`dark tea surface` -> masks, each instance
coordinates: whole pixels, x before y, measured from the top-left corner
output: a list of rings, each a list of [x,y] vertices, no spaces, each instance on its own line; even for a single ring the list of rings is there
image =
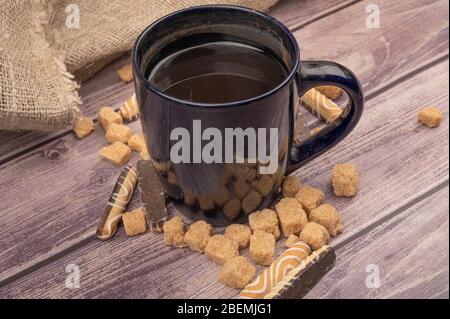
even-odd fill
[[[161,60],[153,69],[149,76],[149,81],[157,88],[166,94],[180,99],[199,103],[214,104],[235,102],[252,98],[267,93],[281,84],[287,75],[286,67],[271,53],[259,48],[237,42],[225,41],[218,41],[192,46],[178,51]]]

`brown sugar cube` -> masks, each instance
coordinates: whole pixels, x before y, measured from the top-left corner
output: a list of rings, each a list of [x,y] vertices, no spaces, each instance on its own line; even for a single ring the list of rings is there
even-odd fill
[[[295,243],[299,241],[299,237],[296,235],[293,234],[289,235],[287,239],[286,239],[284,243],[285,247],[289,248],[293,246]]]
[[[124,66],[117,71],[119,76],[121,80],[125,82],[129,82],[133,80],[133,77],[132,68],[131,64],[128,64]]]
[[[230,173],[229,173],[233,178],[237,180],[241,180],[249,182],[253,181],[257,176],[257,171],[256,173],[255,165],[250,163],[240,163],[238,164],[233,164],[227,167]]]
[[[211,197],[205,195],[201,195],[200,197],[199,195],[198,202],[201,210],[202,210],[206,211],[214,209],[214,203]]]
[[[126,145],[120,142],[116,142],[112,144],[101,149],[100,154],[102,157],[112,162],[118,166],[122,166],[127,163],[131,156],[131,149]]]
[[[327,244],[330,238],[330,235],[326,229],[326,228],[321,225],[314,222],[310,222],[304,226],[300,234],[299,239],[305,242],[314,250],[319,249]]]
[[[142,152],[142,151],[147,149],[146,144],[144,138],[142,134],[134,134],[128,139],[127,143],[130,148],[134,151],[138,152]]]
[[[227,227],[224,234],[225,237],[238,243],[240,249],[246,248],[248,244],[250,239],[251,234],[251,230],[249,226],[238,224],[232,224]]]
[[[100,109],[97,117],[99,122],[103,127],[106,130],[109,126],[111,123],[122,124],[123,124],[123,120],[121,116],[117,113],[110,107],[102,107]]]
[[[214,262],[218,264],[222,265],[228,260],[234,257],[239,255],[239,247],[238,243],[229,239],[222,235],[218,234],[213,236],[209,239],[208,243],[205,249],[206,256]]]
[[[287,237],[292,234],[299,234],[302,229],[304,225],[308,223],[308,218],[302,206],[296,199],[292,198],[283,198],[275,207],[277,212],[283,234]]]
[[[248,284],[252,281],[256,273],[256,268],[248,262],[246,258],[242,256],[238,256],[228,260],[222,267],[219,273],[219,281],[224,284],[237,289],[243,289]]]
[[[243,179],[238,179],[234,184],[234,191],[237,198],[242,200],[248,193],[250,189],[250,185]]]
[[[325,195],[321,190],[308,186],[301,186],[295,197],[302,205],[308,215],[309,215],[310,211],[318,207],[322,202],[325,197]]]
[[[192,224],[186,233],[184,239],[191,249],[195,251],[203,253],[210,238],[211,238],[212,228],[209,224],[202,220],[196,222]]]
[[[212,195],[212,198],[216,206],[217,205],[219,207],[223,207],[230,199],[230,194],[227,188],[223,186],[219,189],[219,190]]]
[[[280,236],[279,229],[279,223],[277,215],[275,211],[268,209],[263,209],[263,210],[255,212],[249,215],[249,225],[253,232],[260,230],[274,235],[277,240]]]
[[[300,184],[299,180],[297,176],[286,176],[283,182],[282,187],[282,196],[285,197],[295,197],[300,188]]]
[[[136,235],[144,233],[146,231],[147,227],[144,210],[140,209],[137,209],[130,212],[127,212],[123,214],[122,219],[125,231],[128,237],[129,236],[136,236]]]
[[[431,128],[435,128],[439,126],[443,119],[443,115],[442,111],[438,108],[434,107],[429,107],[422,109],[418,114],[418,120],[423,124]]]
[[[119,142],[126,144],[130,138],[132,134],[132,132],[130,128],[125,125],[121,124],[112,123],[108,126],[105,137],[110,143]]]
[[[235,198],[233,199],[231,199],[223,208],[223,212],[226,217],[228,217],[228,219],[233,220],[237,218],[241,210],[241,202],[239,199]]]
[[[76,120],[75,123],[73,130],[75,133],[78,139],[81,139],[85,137],[91,133],[95,128],[95,127],[94,123],[92,119],[87,117],[83,117],[81,118]]]
[[[148,150],[146,149],[143,150],[139,153],[141,158],[144,160],[150,160],[150,155]]]
[[[254,262],[261,265],[270,265],[274,261],[275,251],[275,238],[272,234],[259,230],[253,232],[253,234],[250,239],[250,247],[249,249],[250,255]]]
[[[167,179],[169,183],[174,185],[178,185],[178,182],[176,174],[172,171],[169,171],[167,177]]]
[[[343,92],[341,88],[334,86],[318,86],[320,87],[316,87],[316,88],[319,92],[323,94],[328,98],[334,100],[340,98]]]
[[[321,225],[326,228],[332,237],[334,237],[343,231],[343,227],[340,221],[340,217],[336,209],[332,206],[328,204],[324,204],[313,210],[312,210],[309,217],[311,221]]]
[[[242,204],[242,208],[245,213],[247,215],[251,213],[256,210],[261,203],[263,199],[261,195],[257,192],[253,190],[243,199]]]
[[[197,203],[197,199],[194,194],[190,191],[184,191],[184,200],[185,204],[189,206],[193,206]]]
[[[182,218],[179,216],[177,216],[164,223],[163,228],[164,236],[164,240],[166,244],[172,246],[180,248],[186,246],[184,239],[185,232]]]
[[[334,192],[336,196],[340,196],[351,197],[355,195],[358,191],[359,177],[358,171],[355,165],[348,163],[343,164],[338,164],[334,166],[332,174],[332,181]]]
[[[268,196],[269,194],[272,190],[274,185],[273,181],[269,175],[262,175],[258,180],[255,187],[256,191],[257,191],[264,197]]]

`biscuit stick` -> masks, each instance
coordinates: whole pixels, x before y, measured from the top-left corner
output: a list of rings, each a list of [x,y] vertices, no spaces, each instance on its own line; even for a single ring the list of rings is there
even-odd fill
[[[244,290],[240,294],[240,298],[251,299],[261,299],[279,282],[293,269],[301,264],[301,262],[307,258],[311,253],[310,247],[305,243],[300,241],[296,243],[290,248],[288,249],[273,262],[270,267],[266,268],[253,282],[246,286]]]
[[[97,229],[96,236],[102,240],[107,240],[114,236],[117,229],[117,226],[121,219],[124,211],[132,196],[137,180],[136,170],[132,167],[127,165],[122,170],[118,178],[111,195],[107,203],[105,212]]]
[[[304,297],[328,271],[334,267],[336,257],[334,250],[331,246],[325,246],[315,251],[291,271],[264,296],[264,299],[296,299]]]
[[[137,120],[139,117],[139,111],[136,98],[136,96],[134,93],[128,100],[123,103],[118,112],[122,117],[125,122],[131,122]]]
[[[338,118],[339,118],[343,111],[338,105],[315,89],[311,89],[302,96],[301,100],[313,113],[317,115],[327,123],[332,123]]]
[[[139,182],[138,184],[142,203],[148,225],[153,232],[162,232],[163,226],[168,217],[167,210],[165,206],[165,200],[164,189],[157,171],[150,160],[140,160],[137,165],[138,178]]]

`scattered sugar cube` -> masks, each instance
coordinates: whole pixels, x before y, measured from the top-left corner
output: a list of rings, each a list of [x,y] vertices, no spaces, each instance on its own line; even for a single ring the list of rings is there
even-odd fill
[[[103,158],[112,162],[118,166],[122,166],[126,164],[130,158],[131,156],[131,149],[126,145],[120,142],[116,142],[112,144],[101,149],[100,154]]]
[[[245,213],[247,215],[255,211],[261,203],[263,199],[261,195],[257,192],[253,190],[243,199],[242,204],[242,208]]]
[[[302,229],[304,225],[308,223],[308,218],[302,206],[296,199],[292,198],[283,198],[275,207],[277,212],[283,234],[287,237],[292,234],[299,234]]]
[[[124,66],[117,71],[119,76],[121,80],[125,82],[129,82],[133,80],[133,75],[132,68],[131,64],[128,64]]]
[[[235,198],[233,199],[231,199],[223,208],[223,212],[226,217],[228,217],[228,219],[233,220],[237,218],[241,210],[241,202],[239,199]]]
[[[163,229],[164,235],[164,240],[166,244],[172,246],[181,248],[186,246],[184,239],[185,231],[183,221],[180,216],[175,216],[175,217],[164,223]]]
[[[95,128],[95,127],[94,123],[92,119],[87,117],[83,117],[81,118],[76,120],[75,123],[73,130],[75,133],[78,139],[81,139],[85,137],[91,133]]]
[[[441,123],[443,119],[443,114],[442,112],[439,108],[435,107],[429,107],[422,109],[418,114],[418,120],[423,124],[431,128],[435,128],[439,126]]]
[[[230,224],[226,229],[224,235],[227,238],[234,241],[238,244],[241,249],[245,248],[248,244],[250,239],[251,234],[251,230],[248,226],[240,224]]]
[[[126,144],[130,138],[132,134],[132,132],[130,128],[125,125],[121,124],[112,123],[108,126],[105,137],[110,143],[119,142]]]
[[[318,86],[320,87],[316,87],[316,88],[319,92],[323,94],[328,98],[334,100],[338,99],[342,94],[343,92],[341,88],[334,86]]]
[[[321,203],[325,197],[325,195],[321,190],[308,186],[301,186],[295,197],[302,205],[308,215],[309,215],[310,211],[318,207]]]
[[[311,221],[321,225],[326,228],[332,237],[334,237],[343,231],[343,227],[340,221],[340,217],[336,209],[332,206],[328,204],[324,204],[313,210],[312,210],[309,217]]]
[[[189,228],[185,235],[184,240],[189,246],[192,250],[197,251],[203,253],[210,238],[211,238],[212,228],[209,224],[202,220],[201,220],[192,224]]]
[[[250,189],[250,185],[243,179],[238,179],[234,184],[234,191],[237,198],[242,200],[248,193]]]
[[[297,176],[286,176],[283,182],[282,187],[282,196],[285,197],[295,197],[300,188],[300,182]]]
[[[214,203],[211,197],[210,197],[206,195],[200,195],[198,198],[198,202],[201,210],[207,211],[210,210],[214,209]]]
[[[219,274],[219,281],[228,286],[238,289],[243,289],[248,284],[252,281],[256,273],[256,268],[248,262],[246,258],[242,256],[238,256],[228,260],[222,267]]]
[[[284,243],[285,247],[289,248],[293,246],[293,245],[299,241],[299,237],[296,235],[293,234],[289,235],[287,239],[286,239]]]
[[[300,234],[299,239],[307,243],[314,251],[322,247],[327,244],[330,238],[330,235],[326,229],[326,228],[321,225],[314,222],[310,222],[304,226]]]
[[[256,191],[257,191],[264,197],[268,196],[272,190],[274,185],[272,178],[268,175],[262,175],[258,180],[255,187]]]
[[[117,113],[110,107],[103,107],[99,110],[97,118],[99,122],[103,127],[106,130],[111,123],[122,124],[123,124],[123,120],[121,116]]]
[[[230,194],[227,188],[223,186],[219,189],[219,190],[212,195],[212,198],[216,206],[217,205],[219,207],[223,207],[230,199]]]
[[[263,210],[255,212],[249,215],[249,224],[253,232],[260,230],[274,235],[277,240],[280,234],[279,231],[279,223],[277,215],[275,211],[268,209],[263,209]]]
[[[334,192],[336,196],[343,196],[350,197],[355,196],[358,190],[359,178],[358,170],[355,165],[348,163],[343,164],[338,164],[334,166],[332,174],[332,181]]]
[[[144,210],[140,209],[136,209],[132,211],[124,213],[122,217],[122,220],[124,227],[127,236],[136,236],[136,235],[144,233],[146,231],[147,227]]]
[[[169,171],[167,177],[168,182],[173,185],[178,185],[178,180],[176,175],[173,171]]]
[[[238,255],[239,255],[239,247],[238,243],[229,239],[222,235],[218,234],[211,237],[205,249],[206,256],[214,262],[221,265],[225,263],[228,260]]]
[[[274,261],[275,251],[275,237],[271,234],[260,230],[256,230],[253,234],[250,239],[250,247],[249,249],[251,257],[255,263],[263,265],[270,265]]]
[[[128,139],[127,143],[128,145],[133,151],[142,152],[142,151],[147,149],[146,144],[144,138],[142,134],[134,134]]]

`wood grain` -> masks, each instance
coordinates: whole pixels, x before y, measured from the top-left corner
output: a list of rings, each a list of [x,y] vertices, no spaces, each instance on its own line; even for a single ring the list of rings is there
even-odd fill
[[[97,153],[105,142],[101,128],[84,140],[78,141],[70,134],[52,143],[41,147],[1,166],[0,185],[0,193],[3,194],[1,211],[3,232],[0,236],[0,281],[34,265],[47,258],[70,247],[91,236],[104,205],[102,198],[106,199],[114,181],[118,169],[100,159]],[[385,62],[379,65],[370,64],[362,66],[360,77],[368,92],[378,89],[378,83],[394,79],[397,74],[388,69],[395,65],[402,65],[396,70],[401,74],[413,70],[416,64],[443,54],[439,48],[448,43],[448,37],[444,37],[448,29],[448,25],[442,24],[442,19],[436,19],[436,11],[440,11],[445,17],[445,1],[434,2],[430,5],[425,4],[420,11],[416,9],[424,2],[416,1],[416,8],[407,4],[405,8],[388,5],[383,11],[386,17],[391,17],[383,30],[374,30],[369,39],[358,35],[367,31],[364,24],[357,20],[348,21],[347,28],[336,28],[334,15],[340,15],[339,19],[349,16],[357,16],[365,7],[366,3],[359,3],[333,15],[333,19],[320,20],[308,26],[296,34],[299,39],[306,38],[314,39],[306,52],[315,52],[325,57],[329,48],[329,55],[342,60],[356,47],[365,55],[373,56],[374,52],[382,52],[386,46],[386,39],[397,41],[403,36],[404,50],[396,50],[386,56]],[[380,114],[372,114],[371,124],[380,116],[384,116],[376,127],[369,126],[357,142],[351,138],[337,149],[344,150],[338,155],[333,151],[333,157],[321,157],[321,169],[314,162],[299,171],[305,180],[313,180],[328,170],[337,159],[344,161],[353,156],[358,157],[374,147],[374,142],[367,143],[367,137],[378,138],[389,141],[389,135],[385,135],[383,123],[393,121],[389,114],[382,110]],[[397,29],[399,23],[414,23],[428,16],[433,17],[422,31],[417,31],[409,37],[404,37],[404,27]],[[334,33],[334,37],[339,39],[340,46],[346,39],[347,45],[338,54],[333,46],[324,46],[319,40],[323,35],[323,30],[329,26],[328,34]],[[438,104],[446,103],[446,96],[441,95],[444,86],[443,82],[434,84],[434,80],[422,85],[434,85],[435,90],[431,100]],[[429,170],[439,177],[445,176],[447,168],[437,165],[442,171],[438,171],[430,164],[425,164],[423,170]],[[445,137],[447,131],[438,130],[428,137],[439,140]],[[414,181],[405,191],[416,191],[425,185]],[[362,167],[375,165],[370,158],[365,157],[360,163]],[[409,9],[410,19],[405,20],[403,15],[398,15],[399,9]],[[403,134],[406,138],[413,133],[401,128],[402,133],[393,131],[394,137]],[[405,156],[398,158],[407,165],[413,161]],[[387,176],[397,163],[383,171]],[[408,48],[415,48],[419,46],[422,50],[415,50],[413,56]],[[372,180],[379,177],[374,176],[366,185],[370,190]],[[419,97],[423,90],[417,90],[415,97]],[[138,130],[138,124],[134,123],[133,128]],[[406,154],[411,154],[410,150],[406,147]],[[389,144],[394,152],[396,146]],[[415,149],[416,154],[422,151]],[[397,116],[399,111],[393,110]],[[359,149],[353,145],[361,145]],[[389,156],[384,155],[383,161]],[[405,64],[405,59],[411,62]],[[427,147],[433,147],[431,142]],[[101,183],[95,182],[100,179]],[[350,214],[347,219],[351,220]],[[398,118],[396,124],[400,123]]]
[[[79,92],[83,102],[82,110],[86,116],[95,117],[99,108],[105,106],[117,106],[129,97],[135,91],[131,83],[126,84],[120,80],[117,74],[117,70],[125,64],[130,63],[129,53],[124,56],[115,61],[88,81],[83,83]],[[275,6],[270,13],[289,27],[293,27],[298,28],[302,24],[307,23],[345,6],[355,1],[329,0],[284,0]],[[1,164],[30,150],[33,148],[52,141],[60,137],[71,134],[71,130],[65,130],[57,132],[46,133],[23,131],[18,132],[4,131],[0,131],[0,164]]]
[[[350,244],[337,251],[337,263],[334,269],[308,294],[308,298],[393,298],[397,299],[410,298],[437,298],[448,297],[449,291],[449,220],[448,216],[449,206],[449,190],[448,186],[392,219],[382,224]],[[370,285],[366,286],[367,276],[374,271],[379,271],[380,279],[379,288]]]
[[[424,189],[433,188],[437,182],[448,181],[448,113],[444,123],[437,129],[431,130],[417,123],[416,113],[423,105],[423,100],[448,110],[448,61],[445,61],[397,86],[371,100],[361,123],[354,133],[341,145],[299,171],[304,183],[320,187],[327,192],[327,202],[336,206],[342,215],[345,233],[333,241],[332,245],[338,245],[345,238],[389,216],[398,206],[411,201]],[[218,298],[235,297],[238,291],[224,286],[216,281],[218,267],[201,255],[182,249],[172,249],[164,246],[161,235],[148,234],[132,239],[126,238],[121,229],[117,236],[110,242],[91,241],[85,246],[10,284],[0,288],[0,297],[45,297],[49,298],[70,297],[97,298],[101,297],[182,298]],[[362,179],[361,189],[357,197],[350,199],[337,198],[331,195],[330,184],[331,165],[341,160],[354,162],[361,169]],[[82,273],[82,288],[74,290],[65,288],[65,267],[72,263],[78,265]],[[426,84],[427,90],[422,90]]]

